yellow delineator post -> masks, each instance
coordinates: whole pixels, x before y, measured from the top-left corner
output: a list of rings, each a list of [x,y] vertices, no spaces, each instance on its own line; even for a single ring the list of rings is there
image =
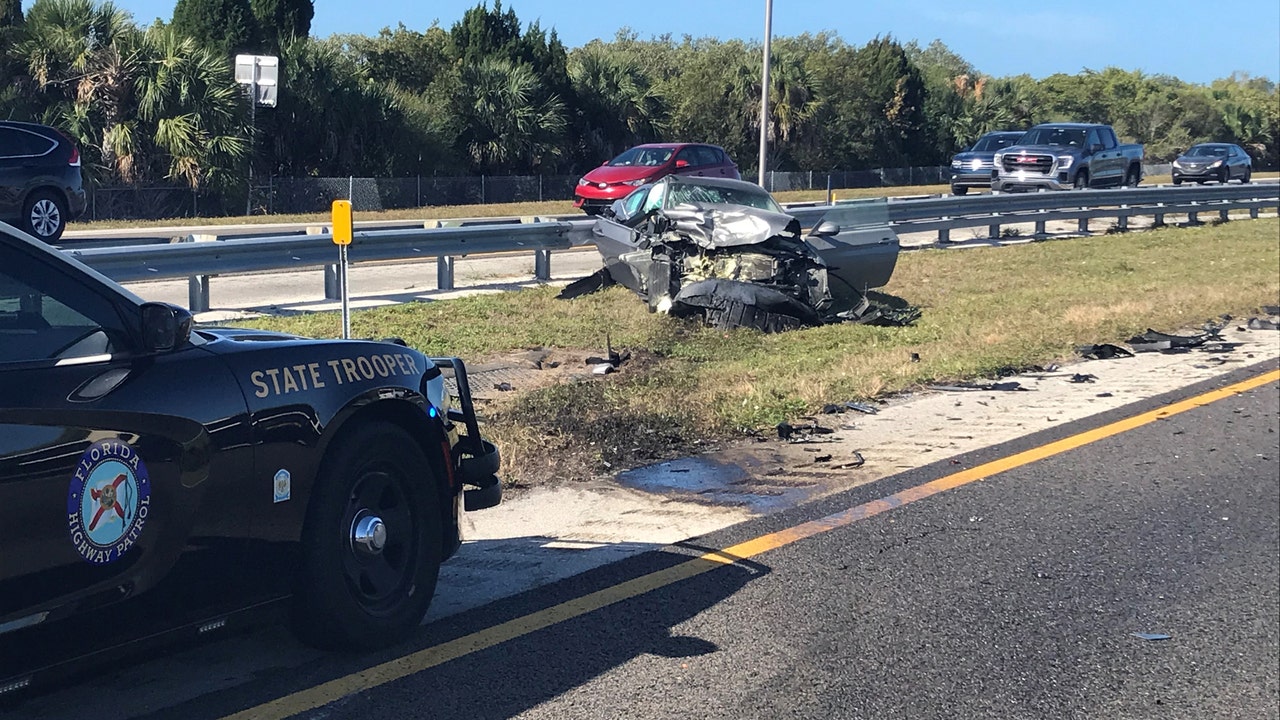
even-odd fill
[[[338,265],[342,312],[343,334],[344,339],[350,339],[350,312],[348,278],[347,269],[348,264],[347,249],[353,238],[353,214],[351,200],[334,200],[332,204],[332,238],[339,250],[339,261]]]

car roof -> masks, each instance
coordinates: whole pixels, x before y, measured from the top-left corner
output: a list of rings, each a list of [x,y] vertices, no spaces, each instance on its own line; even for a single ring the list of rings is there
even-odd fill
[[[1061,122],[1040,123],[1033,128],[1054,127],[1080,129],[1085,129],[1105,126],[1100,123]]]
[[[104,288],[135,305],[144,303],[142,299],[110,278],[76,258],[74,254],[61,251],[0,220],[0,244],[8,243],[22,246],[31,251],[42,254],[56,264],[73,267],[75,271],[92,277],[101,282]]]
[[[1206,142],[1202,143],[1196,143],[1190,147],[1232,147],[1236,145],[1234,143],[1216,142]]]
[[[668,175],[658,180],[653,184],[664,183],[677,183],[757,190],[769,194],[762,187],[752,182],[727,178],[704,177],[681,175]]]
[[[698,146],[719,147],[708,143],[699,143],[678,142],[674,143],[648,143],[635,146],[633,148],[653,148],[672,149],[681,148],[689,146]]]
[[[61,137],[61,132],[55,128],[50,126],[36,123],[6,120],[0,120],[0,127],[7,127],[31,131],[43,135],[49,136],[51,133],[57,136]]]

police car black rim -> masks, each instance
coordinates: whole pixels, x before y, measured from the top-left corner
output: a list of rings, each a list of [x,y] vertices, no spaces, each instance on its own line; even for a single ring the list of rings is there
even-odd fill
[[[355,483],[349,496],[343,526],[348,535],[347,550],[343,557],[343,569],[346,581],[354,597],[369,611],[390,610],[395,603],[402,598],[413,581],[416,560],[414,520],[401,478],[394,467],[375,467],[366,469]]]

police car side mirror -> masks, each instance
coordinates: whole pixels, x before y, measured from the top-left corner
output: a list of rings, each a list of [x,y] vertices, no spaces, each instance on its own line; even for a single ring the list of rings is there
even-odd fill
[[[144,303],[141,307],[144,350],[148,352],[159,352],[172,350],[189,341],[193,320],[191,313],[184,308],[164,303]]]

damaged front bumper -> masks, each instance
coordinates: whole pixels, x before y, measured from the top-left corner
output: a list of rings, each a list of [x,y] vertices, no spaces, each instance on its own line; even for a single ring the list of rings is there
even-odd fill
[[[485,509],[501,504],[502,490],[498,473],[501,461],[499,449],[481,435],[473,401],[465,364],[459,357],[431,357],[431,361],[438,367],[452,371],[459,403],[459,408],[450,407],[446,412],[447,420],[453,423],[461,423],[466,434],[458,435],[452,444],[451,455],[454,459],[454,479],[463,487],[464,507],[468,512]]]

